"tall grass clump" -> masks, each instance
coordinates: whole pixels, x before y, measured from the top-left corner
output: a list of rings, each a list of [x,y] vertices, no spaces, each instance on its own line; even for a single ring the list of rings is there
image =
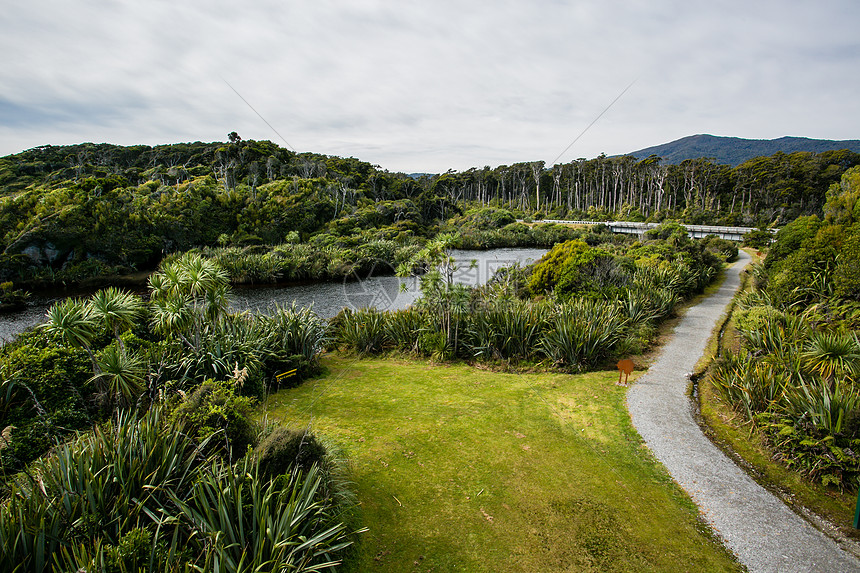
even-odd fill
[[[268,314],[255,316],[255,329],[262,333],[261,348],[267,376],[276,380],[278,374],[296,370],[296,375],[283,378],[282,387],[289,381],[293,384],[317,372],[319,357],[328,342],[327,325],[309,308],[298,308],[294,302],[291,306],[276,305],[269,310]]]
[[[860,342],[855,334],[838,330],[814,329],[802,315],[765,305],[756,306],[745,304],[734,319],[741,346],[739,353],[725,349],[710,373],[710,378],[723,398],[766,435],[784,463],[812,479],[841,488],[854,488],[860,475],[860,390],[857,379],[860,372]]]
[[[194,469],[200,461],[197,444],[182,437],[171,424],[163,424],[163,411],[156,409],[142,417],[121,411],[115,422],[95,428],[93,432],[57,448],[54,454],[35,463],[29,471],[19,474],[10,481],[10,489],[0,508],[0,569],[8,571],[60,571],[71,565],[88,567],[88,563],[66,563],[67,559],[74,556],[73,547],[78,544],[118,546],[125,535],[141,526],[166,536],[174,531],[173,527],[161,527],[160,510],[170,501],[169,492],[187,495],[195,477]],[[168,561],[182,552],[178,544],[167,550]],[[153,544],[153,551],[147,556],[151,563],[160,559]]]
[[[367,309],[363,308],[356,310],[347,308],[342,311],[332,320],[333,336],[335,342],[344,346],[349,350],[361,354],[377,354],[383,351],[387,343],[386,313],[371,308]]]
[[[465,345],[472,357],[488,360],[529,360],[537,355],[540,337],[546,326],[548,312],[547,305],[514,299],[490,303],[476,309],[468,315],[465,331]]]
[[[0,569],[7,571],[304,571],[330,570],[337,566],[353,541],[354,528],[344,522],[346,496],[336,497],[331,490],[344,484],[329,479],[316,462],[302,468],[293,463],[280,467],[277,475],[264,476],[255,458],[246,453],[234,465],[221,457],[203,455],[210,437],[197,441],[181,430],[176,419],[167,419],[159,406],[142,415],[121,412],[114,422],[97,427],[93,432],[59,448],[10,481],[8,492],[0,504]]]
[[[314,571],[331,570],[340,564],[339,555],[352,544],[346,525],[333,514],[330,505],[317,498],[322,480],[317,467],[313,466],[305,472],[294,468],[284,486],[279,480],[264,479],[249,455],[233,467],[216,460],[203,471],[186,497],[171,495],[172,501],[196,538],[204,542],[206,549],[200,567],[201,571],[255,572],[260,571]]]
[[[628,320],[615,303],[598,300],[578,299],[571,303],[562,305],[555,309],[548,321],[548,327],[540,341],[540,349],[555,364],[563,368],[583,369],[593,365],[610,355],[618,343],[624,336]]]
[[[430,321],[426,311],[415,307],[410,307],[403,310],[397,310],[386,313],[386,337],[394,349],[408,353],[419,354],[422,349],[422,335],[431,329]]]

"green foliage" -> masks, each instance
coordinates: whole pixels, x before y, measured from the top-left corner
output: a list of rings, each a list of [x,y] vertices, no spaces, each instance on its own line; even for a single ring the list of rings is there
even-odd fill
[[[277,427],[261,441],[255,452],[255,456],[261,475],[270,478],[286,474],[288,475],[296,469],[306,473],[314,466],[323,467],[327,450],[315,435],[305,430],[294,430],[284,427]]]
[[[249,397],[237,396],[232,382],[210,380],[203,383],[174,410],[171,417],[184,432],[201,442],[207,439],[211,449],[231,460],[239,460],[256,441],[258,429],[253,417],[254,400]]]
[[[5,310],[22,308],[30,297],[30,293],[22,289],[15,289],[13,282],[8,281],[0,283],[0,311]]]
[[[30,331],[0,348],[0,417],[3,427],[13,426],[11,442],[0,451],[4,472],[14,472],[33,460],[52,446],[63,441],[75,431],[86,429],[98,413],[93,404],[85,398],[93,393],[94,387],[90,380],[92,372],[86,353],[79,349],[58,344],[42,331]]]
[[[860,342],[858,342],[857,335],[845,332],[816,331],[811,333],[807,339],[804,350],[801,355],[805,366],[825,380],[832,381],[838,377],[843,380],[854,379],[860,375]]]
[[[422,348],[421,342],[423,333],[429,332],[430,321],[426,312],[416,307],[412,306],[406,309],[388,312],[386,323],[386,338],[395,349],[409,353],[420,353]]]
[[[497,360],[529,360],[535,357],[540,349],[539,342],[546,327],[548,306],[520,300],[502,300],[477,309],[469,313],[464,332],[464,344],[473,357],[490,361]]]
[[[347,237],[339,237],[323,233],[313,236],[308,243],[282,243],[269,248],[248,248],[230,247],[201,249],[201,254],[214,262],[228,273],[231,282],[235,284],[253,284],[292,281],[344,279],[373,270],[377,274],[384,267],[375,263],[382,261],[394,267],[410,259],[420,247],[417,239],[406,236],[395,239],[381,238],[386,232],[379,233],[361,233]]]
[[[269,314],[256,316],[254,322],[255,331],[264,335],[261,345],[265,372],[267,376],[274,377],[281,373],[296,370],[295,374],[280,384],[283,388],[297,385],[300,381],[317,372],[318,358],[328,342],[326,325],[308,308],[298,309],[294,303],[289,307],[277,305],[269,310]]]
[[[468,360],[522,362],[546,360],[564,369],[590,369],[622,349],[626,352],[639,351],[647,347],[654,332],[653,323],[672,314],[676,305],[687,296],[702,291],[715,275],[721,259],[709,252],[706,243],[688,240],[680,253],[673,251],[659,238],[646,247],[635,247],[630,251],[642,261],[638,264],[624,254],[624,244],[602,243],[596,248],[579,239],[555,246],[530,272],[519,269],[507,270],[478,290],[451,283],[453,263],[445,258],[444,248],[431,242],[416,258],[421,261],[437,261],[421,278],[422,296],[410,310],[385,313],[373,310],[345,310],[330,322],[334,341],[360,354],[377,354],[391,349],[443,359],[460,358]],[[532,285],[555,285],[551,296],[543,300],[522,300],[517,296],[529,294],[519,285],[527,280]]]
[[[824,208],[825,220],[829,223],[847,227],[860,221],[860,167],[853,167],[843,173],[840,182],[832,184],[827,192],[827,201]]]
[[[672,244],[685,244],[689,239],[687,229],[679,223],[672,221],[662,223],[662,224],[655,228],[645,232],[645,239],[650,240],[661,240],[668,241]]]
[[[467,211],[461,216],[453,218],[450,222],[454,227],[459,228],[466,226],[470,226],[480,230],[495,229],[500,229],[505,226],[516,222],[516,217],[509,210],[490,207],[482,207],[484,208],[472,209]]]
[[[509,247],[551,247],[557,243],[584,237],[589,234],[583,230],[565,225],[550,223],[539,223],[531,225],[517,222],[511,222],[500,228],[473,226],[467,222],[460,227],[450,221],[446,227],[457,231],[458,235],[456,244],[457,248],[466,249],[483,249]]]
[[[88,348],[96,334],[96,327],[89,308],[79,299],[67,298],[51,306],[47,313],[47,321],[43,327],[48,334],[60,338],[68,344],[77,347]]]
[[[847,231],[842,248],[836,258],[835,266],[833,270],[833,281],[834,295],[840,298],[855,301],[860,301],[860,272],[858,272],[858,261],[860,261],[860,223],[856,223]]]
[[[727,262],[732,262],[736,260],[738,256],[738,246],[736,242],[731,240],[723,239],[715,235],[710,235],[702,239],[702,245],[705,250],[718,256],[723,260]]]
[[[197,480],[187,498],[172,494],[172,500],[207,549],[200,570],[247,572],[266,570],[313,571],[331,570],[341,563],[338,558],[351,543],[346,526],[331,510],[331,504],[317,499],[321,478],[315,466],[305,473],[294,471],[284,488],[279,481],[264,480],[250,457],[246,456],[235,469],[218,462],[213,463]]]
[[[157,408],[142,416],[120,413],[114,423],[96,427],[94,431],[56,449],[55,454],[37,462],[30,472],[18,474],[9,484],[10,490],[0,509],[0,569],[7,571],[201,571],[224,570],[248,572],[266,570],[317,571],[334,568],[352,541],[333,498],[319,495],[327,479],[314,466],[303,474],[293,470],[284,480],[263,479],[249,454],[234,465],[216,459],[200,457],[207,444],[197,442],[184,433],[177,417],[167,422],[161,409]]]
[[[399,240],[423,232],[439,218],[439,199],[420,192],[426,185],[405,176],[378,171],[367,163],[309,154],[296,155],[269,142],[237,140],[226,145],[197,143],[168,146],[125,148],[111,145],[47,146],[19,154],[8,171],[11,186],[21,177],[29,182],[21,192],[0,203],[0,252],[0,280],[21,280],[52,283],[81,281],[91,277],[125,273],[155,267],[164,254],[219,244],[224,247],[287,243],[295,244],[330,226],[337,236],[384,226]],[[35,171],[24,165],[41,165]]]
[[[765,261],[764,267],[767,272],[766,292],[778,306],[804,305],[819,304],[826,300],[856,300],[860,289],[856,271],[856,257],[860,252],[860,223],[849,227],[818,221],[815,217],[798,220],[781,230]]]
[[[142,300],[136,295],[122,291],[114,287],[110,287],[99,291],[91,297],[88,306],[88,314],[91,319],[113,335],[121,345],[120,333],[134,326],[138,319],[144,313],[144,305]]]
[[[601,157],[552,166],[534,162],[417,177],[385,172],[361,161],[307,153],[297,154],[266,141],[236,140],[232,142],[123,147],[111,145],[43,146],[3,159],[0,174],[5,196],[0,206],[0,281],[60,284],[154,268],[165,254],[216,246],[245,252],[249,247],[264,246],[268,256],[230,270],[235,282],[291,280],[273,253],[275,244],[304,245],[316,234],[347,242],[369,233],[400,244],[436,233],[437,224],[459,233],[459,248],[486,248],[502,246],[547,246],[585,236],[589,232],[549,223],[531,225],[516,222],[517,216],[530,222],[543,217],[664,221],[681,217],[689,223],[779,224],[801,215],[822,215],[827,189],[831,187],[827,217],[857,210],[851,190],[838,199],[839,189],[853,189],[859,155],[847,151],[780,154],[748,161],[734,169],[702,159],[662,166],[657,158]],[[344,276],[362,258],[354,253],[336,258],[347,264],[328,267],[329,276]],[[857,219],[838,215],[839,222]]]
[[[780,310],[768,304],[772,299],[766,295],[743,297],[733,319],[742,343],[740,354],[725,350],[712,369],[711,380],[727,402],[743,413],[746,419],[758,425],[784,463],[810,478],[830,486],[853,489],[860,474],[860,457],[856,453],[860,444],[860,427],[856,422],[860,413],[860,391],[856,384],[860,371],[860,345],[856,333],[845,331],[825,322],[819,323],[816,307],[829,308],[826,301],[805,309],[800,305],[791,310]],[[809,281],[808,276],[801,276],[800,280]]]
[[[375,309],[363,309],[353,310],[347,307],[332,320],[333,336],[336,342],[344,345],[349,349],[360,354],[372,354],[381,352],[387,343],[386,320],[386,314]]]
[[[791,254],[796,252],[812,241],[821,226],[821,222],[817,216],[809,216],[798,218],[784,227],[777,233],[775,242],[771,247],[765,260],[765,268],[769,270],[776,264],[782,261]]]
[[[564,273],[574,274],[579,266],[590,263],[596,257],[596,251],[581,240],[572,240],[555,246],[535,264],[534,269],[529,279],[529,290],[534,294],[542,294],[552,291],[558,283]]]
[[[785,328],[786,324],[786,315],[782,312],[770,305],[756,305],[736,310],[733,314],[733,318],[735,322],[737,329],[745,333],[760,335],[773,327],[781,330]]]
[[[743,246],[758,249],[763,249],[769,246],[773,240],[774,236],[771,232],[764,228],[759,228],[751,231],[744,235],[743,242]]]
[[[142,525],[155,532],[158,510],[169,502],[169,490],[188,493],[194,474],[190,471],[195,465],[196,444],[181,438],[171,426],[161,426],[161,414],[157,411],[141,418],[122,413],[115,423],[99,427],[92,432],[58,448],[53,456],[37,462],[32,471],[20,474],[10,483],[11,492],[0,510],[0,565],[3,570],[69,570],[64,551],[83,541],[119,545],[124,536]]]
[[[112,344],[104,349],[97,358],[98,372],[90,379],[95,382],[108,402],[114,402],[123,407],[128,407],[135,403],[141,395],[145,387],[145,382],[144,378],[145,368],[143,361],[140,357],[117,344]]]
[[[569,368],[582,369],[591,366],[610,355],[625,333],[626,319],[615,304],[603,301],[592,301],[580,299],[571,304],[558,307],[549,320],[549,327],[540,340],[540,346],[543,352],[557,365]]]
[[[815,429],[813,425],[799,425],[791,418],[783,418],[776,414],[765,412],[757,415],[756,420],[779,453],[779,459],[787,466],[826,486],[853,489],[860,475],[860,439],[823,433]]]

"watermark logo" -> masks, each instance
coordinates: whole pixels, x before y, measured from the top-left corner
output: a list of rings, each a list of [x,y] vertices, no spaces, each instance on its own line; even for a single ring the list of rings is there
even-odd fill
[[[343,292],[346,302],[346,306],[356,310],[364,308],[374,308],[380,311],[403,309],[415,302],[420,295],[420,277],[412,276],[407,278],[397,277],[394,268],[390,263],[380,260],[372,260],[356,266],[343,282]],[[500,278],[504,283],[509,279],[507,269],[532,262],[539,256],[503,259],[487,259],[477,261],[466,259],[458,259],[453,267],[448,269],[452,283],[473,287],[479,287],[491,281],[498,271],[505,269]],[[447,281],[447,277],[443,276],[443,281]],[[439,269],[444,272],[444,268]]]
[[[385,261],[374,260],[356,266],[350,274],[345,277],[343,285],[343,293],[349,307],[354,309],[373,308],[381,311],[398,309],[406,306],[408,297],[401,287],[405,279],[396,276],[394,267]]]

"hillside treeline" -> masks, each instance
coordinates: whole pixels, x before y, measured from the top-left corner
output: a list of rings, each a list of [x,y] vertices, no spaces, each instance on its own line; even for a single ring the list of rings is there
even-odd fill
[[[630,156],[608,157],[602,156],[589,160],[581,159],[548,167],[542,161],[448,173],[432,178],[433,189],[454,204],[473,203],[502,206],[543,216],[608,220],[661,221],[667,219],[678,219],[690,224],[718,224],[752,226],[780,226],[802,215],[821,214],[830,185],[837,183],[845,170],[860,163],[860,154],[842,150],[817,154],[801,152],[752,159],[735,168],[714,163],[704,158],[685,161],[677,165],[665,165],[655,156],[639,161]]]
[[[0,279],[8,281],[71,281],[155,267],[164,255],[203,246],[240,246],[302,242],[315,233],[328,230],[336,236],[351,235],[363,229],[381,230],[376,237],[363,237],[363,243],[377,238],[400,239],[423,235],[447,215],[444,197],[433,197],[428,187],[405,175],[385,173],[366,162],[306,153],[298,154],[268,142],[244,141],[233,134],[229,143],[126,147],[88,144],[63,147],[45,146],[0,160],[0,234]]]
[[[416,177],[387,171],[357,159],[294,152],[267,141],[243,140],[233,132],[227,142],[122,147],[108,144],[39,147],[0,159],[0,281],[58,283],[153,269],[165,255],[201,247],[243,247],[304,243],[351,248],[382,240],[406,244],[434,236],[445,222],[480,206],[507,209],[513,217],[651,220],[680,219],[687,223],[710,223],[759,226],[781,225],[803,215],[822,214],[826,191],[849,167],[860,164],[860,154],[845,151],[782,154],[758,158],[734,168],[701,159],[665,166],[654,156],[639,162],[631,157],[599,157],[546,167],[542,161]]]

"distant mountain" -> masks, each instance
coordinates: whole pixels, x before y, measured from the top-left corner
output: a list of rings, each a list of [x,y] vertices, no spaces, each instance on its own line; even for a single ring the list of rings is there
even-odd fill
[[[642,159],[655,155],[661,157],[668,164],[678,164],[685,160],[703,157],[712,158],[718,163],[736,166],[751,158],[762,156],[770,156],[778,152],[788,153],[802,151],[819,153],[824,151],[846,149],[860,153],[860,140],[826,140],[797,137],[786,137],[770,140],[748,139],[701,134],[682,138],[672,142],[635,151],[627,154]]]

